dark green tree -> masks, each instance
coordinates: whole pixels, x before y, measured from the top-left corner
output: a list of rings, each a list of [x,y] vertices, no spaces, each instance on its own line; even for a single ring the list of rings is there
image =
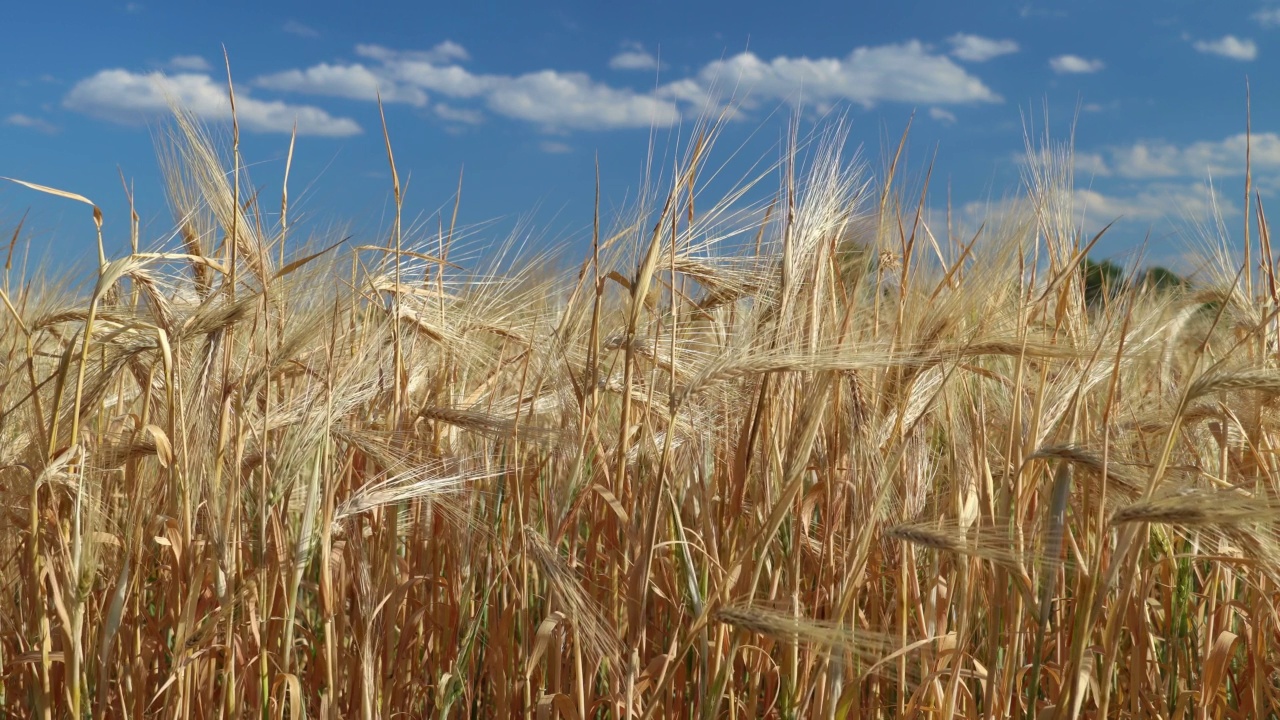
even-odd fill
[[[1183,289],[1189,286],[1189,281],[1164,267],[1157,266],[1149,269],[1144,273],[1142,284],[1144,288],[1160,292]]]
[[[1084,291],[1086,304],[1091,307],[1097,307],[1113,299],[1122,292],[1128,289],[1122,268],[1108,260],[1099,262],[1087,257],[1082,260],[1082,270],[1084,277]]]

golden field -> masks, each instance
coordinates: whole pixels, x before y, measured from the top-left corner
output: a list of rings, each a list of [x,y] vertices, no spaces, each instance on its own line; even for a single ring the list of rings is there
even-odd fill
[[[287,193],[278,205],[253,189],[233,135],[227,158],[189,116],[179,113],[163,149],[174,219],[172,240],[148,251],[135,230],[128,255],[101,258],[83,293],[6,270],[0,328],[0,715],[48,718],[416,717],[677,718],[1239,718],[1266,717],[1280,701],[1280,534],[1279,290],[1262,203],[1242,238],[1220,241],[1192,284],[1102,283],[1073,209],[1069,150],[1032,146],[1021,203],[962,236],[927,223],[925,192],[908,192],[896,153],[876,169],[845,159],[839,127],[791,148],[755,185],[777,183],[773,199],[741,208],[752,182],[720,199],[703,197],[719,126],[700,124],[671,175],[628,214],[598,219],[590,249],[566,271],[540,253],[464,262],[449,214],[426,236],[403,231],[401,186],[388,140],[396,217],[385,237],[301,246],[292,236]]]

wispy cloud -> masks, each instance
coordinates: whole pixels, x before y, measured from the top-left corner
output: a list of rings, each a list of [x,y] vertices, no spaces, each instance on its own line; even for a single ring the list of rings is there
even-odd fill
[[[555,141],[544,141],[539,144],[539,148],[542,152],[550,154],[564,154],[572,152],[572,148],[568,145],[564,143]]]
[[[636,44],[628,44],[625,49],[612,57],[609,62],[609,68],[623,70],[655,70],[659,68],[659,62],[657,58],[642,47]]]
[[[170,69],[180,71],[184,71],[205,72],[210,70],[211,66],[203,57],[196,55],[179,55],[171,58],[165,65]]]
[[[1088,59],[1074,54],[1065,54],[1052,58],[1048,63],[1054,72],[1061,74],[1082,74],[1095,73],[1105,68],[1105,63],[1099,59]]]
[[[43,119],[20,113],[14,113],[6,117],[4,121],[8,125],[30,129],[47,134],[54,134],[58,132],[58,128],[51,123]]]
[[[939,107],[931,107],[928,111],[930,118],[945,124],[953,124],[958,120],[954,113]]]
[[[1192,43],[1193,48],[1200,53],[1211,54],[1239,61],[1251,61],[1257,58],[1258,50],[1256,43],[1249,39],[1242,39],[1231,35],[1227,35],[1215,40],[1197,40]]]
[[[1257,24],[1265,28],[1272,28],[1280,26],[1280,7],[1272,7],[1258,10],[1250,16]]]
[[[446,40],[427,50],[398,51],[374,44],[360,44],[356,46],[356,53],[361,56],[385,62],[402,61],[422,62],[437,65],[446,65],[452,63],[467,61],[471,59],[468,52],[462,45],[450,40]]]
[[[1032,3],[1024,3],[1018,10],[1019,17],[1023,19],[1038,18],[1059,18],[1064,17],[1068,14],[1065,10],[1057,9],[1050,9],[1041,7],[1037,7]]]
[[[282,30],[287,33],[306,38],[319,38],[321,34],[314,28],[296,20],[290,19],[283,24]]]
[[[1019,51],[1019,46],[1017,42],[1007,39],[991,39],[972,34],[958,33],[947,39],[952,47],[951,55],[963,61],[976,62],[985,62],[999,56],[1015,53]]]
[[[124,6],[125,13],[136,14],[140,13],[145,9],[143,4],[139,2],[127,2]]]
[[[447,121],[471,125],[480,124],[484,121],[484,117],[482,113],[474,109],[457,108],[444,103],[436,103],[432,108],[436,115],[442,119]]]
[[[167,76],[159,72],[142,74],[120,69],[107,69],[78,82],[64,98],[63,105],[69,109],[95,117],[123,124],[133,124],[170,112],[170,100],[175,101],[198,117],[209,120],[229,120],[231,115],[227,89],[204,74],[186,73]],[[354,135],[363,131],[353,119],[332,116],[320,108],[307,105],[293,105],[278,101],[265,101],[252,96],[246,88],[237,92],[237,113],[240,125],[248,131],[290,133],[296,119],[298,134],[339,137]]]

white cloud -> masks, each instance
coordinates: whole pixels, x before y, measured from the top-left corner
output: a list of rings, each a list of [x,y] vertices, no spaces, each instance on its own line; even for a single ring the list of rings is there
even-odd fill
[[[317,65],[258,77],[252,84],[275,90],[369,100],[375,87],[382,88],[384,101],[426,106],[429,94],[458,101],[472,100],[496,114],[541,125],[547,130],[661,127],[678,123],[685,105],[695,113],[720,104],[725,89],[756,104],[770,101],[809,102],[820,108],[849,101],[869,108],[881,102],[944,104],[1002,101],[999,96],[950,58],[915,40],[900,44],[858,48],[844,58],[777,57],[768,61],[748,52],[705,65],[696,75],[672,82],[648,93],[601,82],[584,73],[543,70],[517,75],[474,73],[461,64],[470,57],[462,46],[447,40],[426,51],[399,51],[376,45],[356,45],[356,54],[366,62]],[[628,45],[612,65],[651,68],[656,59],[635,45]],[[477,122],[479,109],[451,104],[435,111],[443,118],[452,113],[462,122]],[[455,113],[466,111],[467,120]]]
[[[206,72],[210,70],[211,66],[203,57],[196,55],[179,55],[171,58],[166,64],[168,68],[179,71],[185,71]]]
[[[1077,152],[1072,155],[1075,175],[1078,179],[1082,177],[1106,177],[1112,174],[1111,169],[1101,153]]]
[[[1229,216],[1238,213],[1238,208],[1215,187],[1211,194],[1209,186],[1201,183],[1177,184],[1158,183],[1146,186],[1129,194],[1107,194],[1088,188],[1076,188],[1074,202],[1077,212],[1083,215],[1086,226],[1097,227],[1117,219],[1152,221],[1167,219],[1172,221],[1189,220],[1202,220],[1212,217],[1216,205],[1218,211]]]
[[[613,69],[628,70],[653,70],[658,69],[659,65],[657,58],[642,48],[634,48],[620,52],[611,58],[608,66]]]
[[[1077,216],[1083,213],[1086,229],[1096,230],[1106,223],[1118,218],[1146,222],[1164,219],[1172,221],[1198,221],[1210,219],[1215,207],[1225,217],[1238,217],[1242,210],[1236,194],[1222,192],[1224,178],[1236,178],[1224,184],[1238,183],[1245,171],[1245,134],[1238,134],[1216,141],[1199,141],[1181,145],[1159,140],[1143,140],[1128,145],[1107,147],[1095,152],[1074,153],[1076,189],[1074,199]],[[1254,185],[1265,194],[1273,188],[1280,189],[1280,134],[1259,132],[1251,137],[1250,156]],[[1105,190],[1086,188],[1092,178],[1109,178]],[[1217,186],[1210,193],[1209,180]]]
[[[379,91],[384,102],[409,104],[420,107],[427,103],[427,94],[419,87],[395,82],[361,64],[337,65],[322,63],[303,70],[291,70],[260,77],[253,81],[253,85],[270,89],[371,101],[377,99]]]
[[[9,125],[31,129],[48,134],[55,134],[59,129],[51,123],[43,119],[19,113],[14,113],[6,117],[4,122]]]
[[[1035,7],[1033,3],[1028,2],[1022,5],[1019,9],[1018,13],[1020,18],[1024,19],[1049,17],[1050,18],[1059,18],[1067,16],[1067,11],[1059,9],[1049,9],[1041,7]]]
[[[470,98],[479,96],[492,89],[496,80],[504,76],[485,76],[472,73],[456,63],[468,59],[468,55],[464,47],[448,40],[427,51],[396,51],[376,45],[356,45],[357,55],[379,62],[378,73],[390,80],[455,97]]]
[[[317,38],[321,36],[319,31],[303,23],[291,19],[285,22],[282,28],[284,32],[306,38]]]
[[[144,6],[138,2],[129,2],[125,4],[124,8],[127,13],[134,14],[140,13],[144,10]]]
[[[404,61],[417,61],[435,64],[444,64],[452,62],[464,62],[470,59],[469,53],[459,44],[450,40],[445,40],[429,50],[423,51],[397,51],[374,44],[360,44],[356,46],[356,53],[361,56],[385,62]]]
[[[1100,59],[1087,59],[1077,55],[1065,54],[1051,59],[1049,63],[1054,72],[1061,74],[1082,74],[1099,72],[1106,65]]]
[[[1087,177],[1112,177],[1132,181],[1168,182],[1239,177],[1245,174],[1246,135],[1241,133],[1216,141],[1199,141],[1180,145],[1161,140],[1140,140],[1131,144],[1106,147],[1093,152],[1075,151],[1072,156],[1077,181]],[[1254,133],[1249,140],[1250,166],[1256,185],[1264,185],[1273,180],[1280,183],[1280,133]],[[1024,163],[1027,156],[1020,154],[1016,159]]]
[[[438,117],[447,121],[473,125],[482,123],[484,119],[483,114],[478,111],[464,108],[458,108],[442,103],[436,103],[432,109]]]
[[[170,98],[198,117],[208,120],[229,120],[231,116],[227,90],[207,75],[190,73],[168,76],[158,72],[139,74],[120,69],[107,69],[78,82],[63,99],[63,106],[92,116],[125,124],[137,123],[149,116],[165,114],[170,111]],[[314,106],[288,104],[278,101],[265,101],[253,97],[244,89],[237,93],[236,109],[240,125],[248,131],[291,133],[296,118],[298,134],[341,137],[361,133],[361,128],[354,120],[334,116]]]
[[[1257,57],[1258,49],[1254,41],[1247,39],[1240,39],[1230,34],[1216,40],[1208,41],[1200,40],[1193,42],[1193,48],[1202,53],[1215,55],[1241,61],[1252,61]]]
[[[1260,9],[1251,16],[1257,24],[1265,28],[1271,28],[1280,26],[1280,7]]]
[[[946,124],[954,124],[957,120],[956,116],[951,112],[942,108],[934,107],[929,108],[929,116],[933,119]]]
[[[572,148],[565,143],[553,141],[544,141],[539,144],[539,148],[542,152],[550,154],[564,154],[572,152]]]
[[[596,82],[584,73],[564,73],[546,70],[515,76],[473,73],[455,62],[467,59],[467,50],[454,42],[444,42],[427,51],[397,51],[374,45],[357,45],[357,54],[378,64],[368,67],[361,64],[336,65],[322,64],[303,70],[293,70],[258,78],[253,84],[271,89],[372,100],[374,86],[382,86],[384,101],[425,105],[428,91],[456,99],[481,99],[488,109],[503,116],[533,122],[550,129],[561,128],[600,129],[636,127],[669,126],[679,120],[679,112],[673,101]],[[436,105],[436,113],[445,119],[474,123],[482,118],[476,109]]]
[[[550,128],[565,127],[588,129],[665,126],[673,125],[680,117],[677,107],[670,101],[604,85],[593,81],[584,73],[563,73],[545,70],[497,82],[487,98],[488,108],[503,115],[538,123]]]
[[[972,34],[958,33],[947,39],[952,46],[951,54],[961,60],[973,62],[984,62],[999,56],[1018,52],[1019,46],[1015,41],[1006,39],[998,40],[986,38]]]
[[[737,88],[754,100],[824,103],[847,101],[869,108],[881,102],[931,103],[940,104],[1002,101],[999,96],[949,58],[932,52],[921,42],[914,40],[905,43],[858,48],[844,58],[777,57],[767,62],[750,51],[709,63],[695,77],[669,84],[662,89],[664,95],[695,103],[711,98],[726,88]]]
[[[1086,152],[1073,149],[1066,157],[1070,158],[1074,178],[1077,183],[1097,177],[1110,177],[1114,174],[1103,153],[1099,152]],[[1034,166],[1038,169],[1059,167],[1063,158],[1057,151],[1042,151],[1042,155],[1038,158],[1034,158],[1026,153],[1018,153],[1014,155],[1014,161],[1027,166],[1034,159]]]
[[[1245,171],[1246,135],[1241,133],[1216,141],[1198,141],[1182,146],[1158,140],[1143,140],[1127,146],[1109,148],[1111,164],[1119,176],[1130,178],[1158,178],[1222,176],[1243,175]],[[1271,132],[1253,134],[1249,144],[1250,165],[1254,172],[1280,172],[1280,135]]]
[[[1107,192],[1079,184],[1062,200],[1072,223],[1090,235],[1116,220],[1120,223],[1139,223],[1149,226],[1163,223],[1202,222],[1212,217],[1215,210],[1227,218],[1239,215],[1239,206],[1217,189],[1202,183],[1159,183]],[[1004,222],[1019,223],[1034,219],[1034,209],[1025,198],[991,202],[976,201],[962,204],[954,217],[962,232],[973,233],[982,224],[992,229]]]

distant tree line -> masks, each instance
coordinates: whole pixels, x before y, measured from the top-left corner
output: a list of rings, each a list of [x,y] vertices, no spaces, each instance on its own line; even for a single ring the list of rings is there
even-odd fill
[[[1188,289],[1191,285],[1191,281],[1163,266],[1152,266],[1131,277],[1123,267],[1109,260],[1096,260],[1087,256],[1080,261],[1084,279],[1084,291],[1086,302],[1090,307],[1100,307],[1120,296],[1134,291],[1159,293]],[[855,283],[862,278],[875,276],[880,262],[872,247],[863,241],[848,239],[841,243],[838,258],[840,275]]]
[[[1123,294],[1135,291],[1167,292],[1186,288],[1190,286],[1190,281],[1162,266],[1156,266],[1145,270],[1132,278],[1128,277],[1123,268],[1108,260],[1096,261],[1086,256],[1082,261],[1085,299],[1088,306],[1095,307],[1110,301]]]

